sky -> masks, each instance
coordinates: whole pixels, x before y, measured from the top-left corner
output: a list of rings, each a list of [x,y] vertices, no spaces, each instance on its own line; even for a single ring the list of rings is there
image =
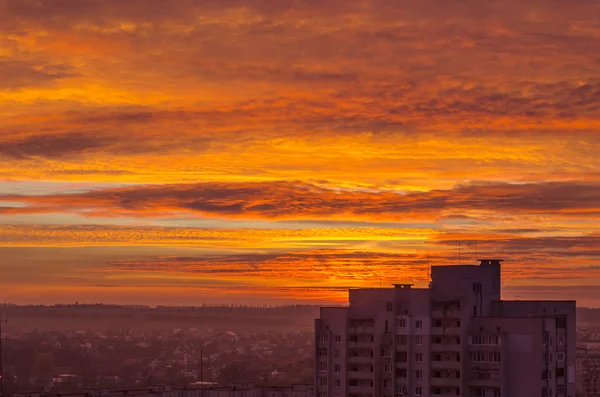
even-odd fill
[[[477,258],[504,258],[502,294],[506,299],[577,299],[579,305],[600,307],[600,20],[598,0],[294,0],[0,0],[0,299],[15,303],[104,303],[194,305],[204,303],[265,304],[329,304],[346,302],[348,287],[377,287],[404,282],[427,287],[430,265],[476,264]]]

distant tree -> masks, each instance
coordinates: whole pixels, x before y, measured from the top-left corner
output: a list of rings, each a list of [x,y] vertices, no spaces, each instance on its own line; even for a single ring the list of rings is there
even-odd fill
[[[36,355],[34,359],[33,368],[33,373],[37,375],[50,375],[54,373],[56,369],[54,356],[52,354],[45,352],[41,352]]]
[[[227,385],[238,382],[246,381],[246,375],[243,364],[236,362],[232,362],[234,363],[225,364],[219,372],[217,379],[218,383],[223,385]]]

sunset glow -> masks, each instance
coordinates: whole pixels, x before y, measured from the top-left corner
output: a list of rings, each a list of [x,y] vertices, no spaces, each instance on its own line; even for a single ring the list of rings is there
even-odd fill
[[[425,287],[432,264],[474,263],[481,256],[504,257],[503,294],[509,298],[553,299],[576,298],[581,306],[600,306],[600,219],[600,7],[600,2],[573,0],[556,7],[553,1],[337,0],[310,1],[0,0],[0,299],[16,303],[95,302],[192,305],[207,302],[256,303],[343,303],[349,287],[369,287],[407,281]]]

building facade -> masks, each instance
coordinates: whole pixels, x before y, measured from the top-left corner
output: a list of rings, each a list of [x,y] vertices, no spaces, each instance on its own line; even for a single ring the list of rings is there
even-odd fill
[[[578,397],[600,397],[600,350],[596,348],[590,348],[586,346],[585,347],[579,348],[577,354],[577,369]]]
[[[501,260],[485,259],[478,265],[432,266],[430,288],[415,288],[410,284],[395,284],[393,288],[354,289],[349,290],[349,307],[323,307],[315,324],[315,396],[320,397],[431,397],[435,396],[492,397],[576,397],[575,301],[501,301]]]

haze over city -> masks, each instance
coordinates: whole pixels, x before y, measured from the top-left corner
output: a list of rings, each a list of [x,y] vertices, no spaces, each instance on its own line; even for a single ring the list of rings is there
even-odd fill
[[[406,0],[238,1],[0,0],[0,299],[16,304],[101,303],[161,305],[198,305],[204,303],[263,304],[346,304],[348,287],[377,287],[399,282],[428,286],[430,265],[473,264],[477,258],[503,258],[502,296],[508,299],[576,299],[579,306],[600,307],[600,106],[600,2],[587,0],[473,1]]]

